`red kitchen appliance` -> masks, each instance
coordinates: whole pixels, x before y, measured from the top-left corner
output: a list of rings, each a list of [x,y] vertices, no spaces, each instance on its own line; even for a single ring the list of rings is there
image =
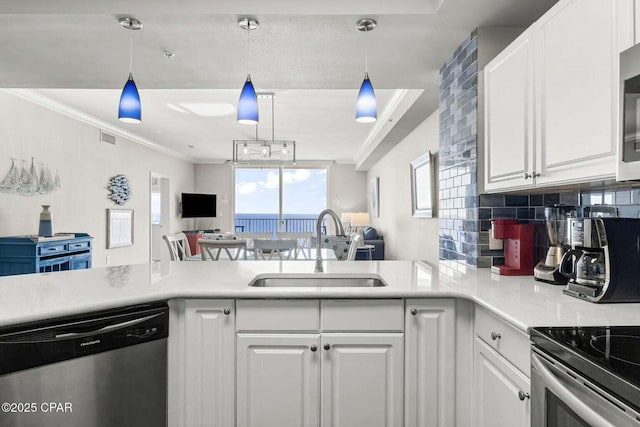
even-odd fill
[[[505,264],[491,267],[491,272],[503,275],[532,275],[534,267],[534,229],[535,225],[530,223],[520,223],[515,219],[492,219],[493,238],[498,239],[502,239],[503,241]]]

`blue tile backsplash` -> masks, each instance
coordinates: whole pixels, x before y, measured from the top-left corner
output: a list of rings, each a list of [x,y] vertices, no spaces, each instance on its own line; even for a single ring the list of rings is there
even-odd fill
[[[482,268],[502,264],[504,260],[502,251],[489,250],[489,232],[492,218],[514,218],[524,221],[536,222],[536,253],[539,258],[543,257],[548,244],[544,228],[544,207],[559,204],[576,206],[579,216],[595,210],[615,210],[618,216],[640,218],[640,188],[631,186],[623,187],[618,184],[601,188],[578,191],[558,191],[535,194],[478,194],[477,174],[478,166],[477,134],[478,70],[477,60],[478,46],[477,34],[474,32],[462,43],[440,70],[439,97],[440,119],[439,168],[439,259],[454,260],[462,266],[470,266]],[[601,205],[609,205],[605,209]]]

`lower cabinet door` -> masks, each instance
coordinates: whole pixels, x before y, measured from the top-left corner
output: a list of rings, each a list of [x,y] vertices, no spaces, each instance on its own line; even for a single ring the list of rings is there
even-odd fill
[[[421,300],[408,300],[405,319],[405,427],[446,427],[454,425],[456,405],[455,392],[456,369],[455,346],[456,342],[455,299],[423,299]]]
[[[227,427],[235,425],[235,309],[233,300],[181,299],[169,300],[170,314],[168,348],[168,427]]]
[[[344,334],[322,334],[321,427],[398,427],[403,425],[403,352],[404,338],[402,333],[362,333]]]
[[[319,425],[320,357],[319,334],[237,334],[237,427],[310,427]]]
[[[476,336],[474,346],[474,411],[473,422],[476,427],[528,427],[530,423],[530,380],[516,368]]]

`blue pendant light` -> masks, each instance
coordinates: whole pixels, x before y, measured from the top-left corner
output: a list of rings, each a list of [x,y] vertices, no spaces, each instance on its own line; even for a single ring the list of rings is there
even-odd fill
[[[122,91],[119,104],[118,117],[119,120],[127,123],[141,123],[141,102],[139,94],[131,72],[127,81]]]
[[[257,125],[259,121],[259,112],[257,95],[251,80],[250,74],[248,72],[247,78],[241,92],[239,99],[237,111],[237,121],[242,124]],[[250,31],[257,29],[259,25],[258,21],[252,18],[242,18],[238,21],[238,25],[243,29],[247,31],[247,68],[249,68],[250,49],[249,48],[249,37]]]
[[[366,123],[375,122],[377,119],[377,107],[374,89],[368,75],[368,53],[365,44],[365,75],[359,91],[356,106],[356,122]],[[357,30],[367,32],[373,30],[377,24],[375,20],[369,18],[365,18],[358,21],[356,24]]]
[[[141,102],[138,90],[133,78],[132,72],[133,58],[133,41],[131,37],[130,42],[130,71],[128,79],[125,84],[122,91],[119,103],[118,115],[118,119],[123,122],[130,123],[141,123]],[[119,20],[120,25],[124,28],[131,30],[139,30],[143,27],[141,22],[134,18],[128,17],[124,17]]]
[[[359,91],[356,106],[356,121],[363,123],[375,122],[377,118],[377,108],[374,90],[367,73],[365,73],[365,76]]]
[[[249,74],[248,75],[240,95],[237,111],[237,122],[243,124],[251,124],[256,125],[259,121],[259,113],[257,96]]]

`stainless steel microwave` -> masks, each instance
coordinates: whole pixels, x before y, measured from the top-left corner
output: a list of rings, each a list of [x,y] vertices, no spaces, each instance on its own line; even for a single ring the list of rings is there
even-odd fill
[[[620,138],[618,150],[617,180],[621,181],[625,180],[640,179],[640,43],[624,51],[620,55],[620,104],[619,108],[620,114]]]

